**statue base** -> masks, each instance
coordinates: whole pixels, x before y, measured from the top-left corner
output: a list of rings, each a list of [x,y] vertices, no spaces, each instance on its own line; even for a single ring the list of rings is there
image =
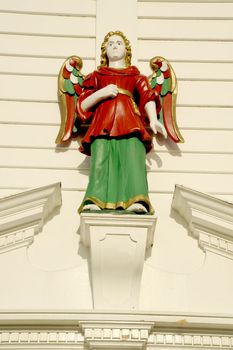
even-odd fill
[[[93,303],[94,309],[112,309],[125,310],[137,309],[139,300],[140,286],[146,250],[150,249],[153,243],[155,227],[157,219],[156,216],[150,215],[122,214],[122,210],[109,213],[103,212],[94,213],[92,212],[85,212],[81,213],[80,233],[82,243],[90,249],[89,264],[91,276]]]

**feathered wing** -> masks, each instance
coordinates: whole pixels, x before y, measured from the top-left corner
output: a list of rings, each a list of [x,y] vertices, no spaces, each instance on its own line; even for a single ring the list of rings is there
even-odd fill
[[[71,56],[64,62],[60,70],[58,78],[58,95],[60,107],[61,117],[61,123],[59,132],[55,142],[56,144],[60,144],[69,140],[73,137],[77,136],[77,129],[75,124],[76,118],[76,108],[77,100],[82,91],[82,83],[84,78],[80,70],[81,70],[83,64],[81,58],[77,56]]]
[[[170,138],[176,143],[181,142],[185,142],[179,130],[176,120],[176,110],[177,88],[177,80],[173,69],[171,65],[165,58],[159,56],[155,56],[150,60],[150,64],[153,74],[149,78],[149,80],[152,90],[156,92],[160,97],[161,109],[158,115],[158,118],[164,125]]]

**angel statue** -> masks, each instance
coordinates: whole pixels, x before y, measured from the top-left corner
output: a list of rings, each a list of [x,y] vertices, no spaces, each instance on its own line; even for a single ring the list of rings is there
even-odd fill
[[[89,210],[125,210],[129,212],[145,214],[154,212],[148,194],[145,157],[152,147],[152,134],[160,133],[166,138],[167,134],[176,142],[184,142],[175,121],[176,79],[170,64],[163,57],[154,57],[151,61],[151,67],[154,73],[148,78],[141,74],[135,66],[131,66],[131,49],[129,41],[121,31],[112,31],[106,35],[101,47],[101,62],[99,68],[85,77],[81,74],[82,60],[76,56],[72,56],[66,60],[61,69],[59,76],[59,87],[62,117],[62,122],[56,143],[61,144],[77,136],[81,123],[89,123],[89,127],[81,142],[80,152],[91,156],[91,165],[88,186],[84,198],[78,211]]]

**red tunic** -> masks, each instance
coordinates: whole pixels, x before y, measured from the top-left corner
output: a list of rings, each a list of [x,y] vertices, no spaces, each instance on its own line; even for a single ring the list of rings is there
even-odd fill
[[[90,145],[93,140],[99,136],[109,138],[122,138],[131,136],[137,136],[145,145],[147,152],[152,148],[152,138],[145,128],[148,124],[148,120],[145,116],[144,109],[145,104],[150,101],[156,100],[157,111],[160,107],[159,97],[150,89],[148,80],[145,76],[141,75],[139,71],[135,66],[122,69],[118,69],[106,67],[101,67],[96,71],[87,76],[83,83],[83,91],[79,97],[77,107],[79,118],[82,122],[89,122],[91,119],[91,124],[82,140],[80,151],[88,155],[90,154]],[[84,112],[81,107],[81,103],[88,95],[110,84],[115,84],[119,88],[129,91],[133,96],[139,108],[139,115],[134,108],[132,99],[124,93],[118,93],[117,97],[106,99],[94,106],[92,110]]]

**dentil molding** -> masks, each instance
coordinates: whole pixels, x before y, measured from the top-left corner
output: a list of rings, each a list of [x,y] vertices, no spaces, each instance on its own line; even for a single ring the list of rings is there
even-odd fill
[[[80,232],[81,241],[90,251],[90,255],[89,262],[91,274],[93,303],[95,309],[109,309],[128,310],[137,308],[139,296],[141,279],[146,250],[150,249],[153,244],[155,227],[157,218],[152,215],[122,214],[86,213],[81,213]]]
[[[228,258],[233,259],[233,204],[206,194],[182,186],[176,185],[173,199],[172,206],[185,220],[193,237],[197,239],[200,247],[206,252],[210,251]]]
[[[152,322],[116,322],[110,321],[106,322],[96,321],[80,321],[79,324],[84,336],[85,341],[89,349],[121,349],[130,349],[141,350],[145,348],[150,334],[151,334],[154,323]]]
[[[46,312],[34,312],[19,313],[7,312],[0,313],[0,349],[13,349],[15,350],[22,349],[26,350],[31,349],[47,350],[52,349],[91,349],[93,350],[104,349],[117,350],[115,349],[140,350],[153,349],[168,350],[172,349],[181,350],[187,350],[194,349],[198,350],[209,349],[233,349],[233,317],[216,315],[209,315],[138,313],[132,313],[90,312],[56,312],[52,313]]]
[[[61,203],[61,186],[59,182],[54,184],[34,189],[4,198],[0,199],[0,253],[19,248],[24,246],[28,246],[33,242],[35,233],[36,235],[42,227],[49,216],[53,213],[56,208],[60,207]]]
[[[22,329],[10,329],[0,330],[0,349],[4,350],[11,349],[17,350],[20,349],[39,349],[43,350],[52,349],[94,349],[129,349],[133,350],[146,349],[164,350],[165,349],[187,350],[194,349],[198,350],[209,349],[233,349],[233,337],[229,334],[220,333],[216,330],[214,334],[197,332],[193,333],[189,332],[180,332],[178,331],[174,333],[169,331],[163,332],[153,332],[148,338],[148,329],[126,328],[124,324],[120,326],[124,328],[117,328],[111,329],[106,324],[105,328],[86,329],[85,334],[82,331],[64,327],[60,329],[55,327],[52,329],[42,328],[38,330],[34,328]]]

